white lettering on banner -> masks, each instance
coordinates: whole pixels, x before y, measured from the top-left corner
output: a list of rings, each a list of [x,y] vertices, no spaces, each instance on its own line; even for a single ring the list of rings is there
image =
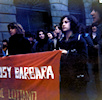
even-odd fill
[[[11,67],[0,67],[0,78],[11,78]]]
[[[14,72],[15,76],[14,74],[16,80],[17,79],[54,79],[54,74],[52,68],[52,66],[43,66],[41,67],[0,67],[0,78],[11,78],[11,69],[13,68]]]
[[[37,67],[14,67],[15,69],[15,78],[18,79],[50,79],[50,78],[54,79],[54,74],[52,70],[52,66],[47,66],[49,67],[45,66],[43,66],[39,68]]]

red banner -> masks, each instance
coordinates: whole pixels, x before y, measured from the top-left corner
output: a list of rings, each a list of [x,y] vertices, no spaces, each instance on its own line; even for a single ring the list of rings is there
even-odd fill
[[[61,52],[59,51],[48,51],[50,52],[34,53],[28,54],[14,55],[6,57],[4,57],[0,58],[0,100],[58,100],[60,99],[59,80],[59,71]]]

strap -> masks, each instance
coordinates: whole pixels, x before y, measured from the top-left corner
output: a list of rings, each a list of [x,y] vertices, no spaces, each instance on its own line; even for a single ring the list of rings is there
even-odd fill
[[[79,34],[78,37],[78,42],[80,40],[81,34]]]

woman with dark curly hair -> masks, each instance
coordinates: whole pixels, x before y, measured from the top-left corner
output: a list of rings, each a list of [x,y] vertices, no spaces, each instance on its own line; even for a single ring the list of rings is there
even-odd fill
[[[63,16],[61,19],[61,21],[60,26],[63,32],[65,37],[63,38],[59,44],[60,48],[62,52],[63,53],[65,53],[62,56],[61,62],[62,62],[61,70],[64,75],[64,78],[62,74],[62,81],[65,77],[65,79],[70,85],[74,84],[75,86],[74,82],[76,82],[75,80],[81,79],[85,81],[85,82],[88,81],[88,77],[85,76],[88,76],[86,63],[87,61],[87,50],[86,43],[82,36],[80,34],[79,36],[78,29],[78,21],[75,17],[71,15],[66,15],[68,16]]]
[[[62,40],[60,44],[60,49],[64,49],[68,51],[70,49],[72,49],[72,47],[78,50],[76,51],[83,56],[85,58],[87,58],[87,49],[85,39],[84,41],[83,36],[82,38],[80,34],[79,36],[79,32],[78,34],[79,30],[78,21],[75,17],[71,15],[66,15],[68,16],[63,16],[61,19],[61,21],[60,26],[65,36]],[[74,47],[72,46],[77,45]],[[79,44],[78,43],[80,43],[80,47]]]
[[[48,39],[48,37],[46,33],[45,34],[44,30],[39,30],[37,33],[37,41],[33,47],[32,51],[35,52],[39,52],[50,51],[54,50],[54,45],[52,41],[53,40]]]
[[[28,40],[25,38],[24,39],[25,32],[23,28],[20,24],[13,22],[14,23],[10,23],[8,26],[8,30],[11,36],[9,39],[8,49],[9,55],[13,55],[20,54],[30,53],[31,52],[30,48],[30,44]]]

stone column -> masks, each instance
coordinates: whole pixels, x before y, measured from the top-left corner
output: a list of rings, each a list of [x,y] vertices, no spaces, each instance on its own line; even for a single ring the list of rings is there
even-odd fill
[[[9,35],[7,27],[8,23],[12,22],[16,22],[16,9],[14,5],[13,4],[13,0],[0,0],[0,42],[4,39],[8,39],[10,35]]]
[[[12,22],[16,22],[16,9],[14,5],[13,4],[13,0],[0,0],[0,57],[2,55],[1,51],[2,45],[2,40],[7,39],[8,40],[10,36],[8,32],[8,31],[7,27],[8,23]]]
[[[69,14],[68,9],[68,0],[49,0],[51,6],[51,10],[52,22],[53,26],[55,24],[59,25],[60,20],[63,15],[68,15]]]

